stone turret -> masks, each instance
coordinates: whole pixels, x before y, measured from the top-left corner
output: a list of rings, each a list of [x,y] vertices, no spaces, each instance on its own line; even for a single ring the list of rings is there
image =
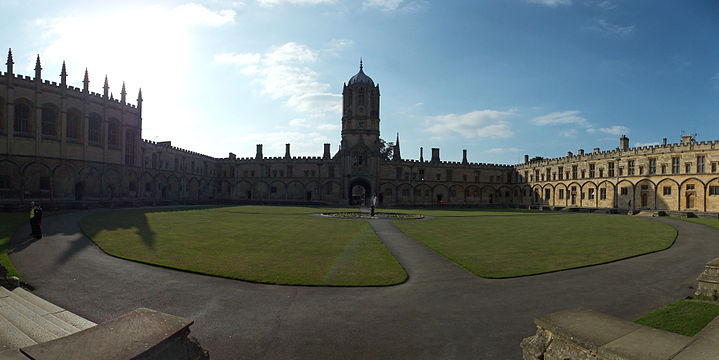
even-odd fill
[[[103,96],[106,100],[108,97],[109,93],[109,89],[108,78],[106,74],[103,87]]]
[[[61,87],[65,88],[67,85],[67,74],[65,61],[63,61],[61,73],[60,75],[61,79],[60,83]]]
[[[121,100],[120,100],[123,105],[126,104],[126,96],[127,94],[125,86],[125,82],[123,81],[121,92]]]
[[[432,153],[431,162],[434,163],[439,163],[440,161],[440,149],[438,148],[432,148]]]
[[[397,161],[401,161],[400,145],[399,138],[399,133],[397,133],[396,142],[394,146],[393,153],[393,160]]]

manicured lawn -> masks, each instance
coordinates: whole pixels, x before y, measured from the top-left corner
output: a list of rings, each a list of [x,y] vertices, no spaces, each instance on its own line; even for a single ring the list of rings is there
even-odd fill
[[[676,219],[678,219],[689,222],[701,224],[717,229],[719,229],[719,219],[699,218],[686,218],[676,217]]]
[[[202,273],[265,283],[315,285],[385,285],[401,283],[406,279],[406,274],[375,234],[366,221],[322,218],[308,215],[323,210],[307,207],[253,206],[240,206],[195,210],[172,211],[134,210],[109,211],[81,219],[82,230],[105,251],[119,257]]]
[[[28,217],[28,213],[22,212],[18,213],[0,213],[0,261],[8,270],[8,276],[16,276],[23,280],[20,275],[10,262],[8,256],[8,250],[10,241],[12,236],[18,229],[21,226],[29,221]]]
[[[379,208],[375,211],[379,213],[421,214],[426,216],[443,217],[465,217],[488,216],[524,215],[549,215],[552,213],[545,213],[537,211],[532,211],[524,209],[490,209],[458,208],[431,208],[427,209],[423,208],[411,209],[405,209]]]
[[[643,218],[613,215],[587,214],[554,214],[545,216],[515,216],[439,217],[422,221],[392,221],[395,225],[415,239],[479,276],[490,278],[503,278],[536,274],[603,263],[668,248],[676,239],[676,230],[669,225]]]
[[[719,316],[719,305],[685,299],[669,305],[665,307],[643,316],[635,321],[638,324],[647,326],[679,334],[689,336],[694,336],[716,317]]]

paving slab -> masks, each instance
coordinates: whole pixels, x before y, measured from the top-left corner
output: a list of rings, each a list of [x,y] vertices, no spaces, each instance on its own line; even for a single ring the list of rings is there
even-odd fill
[[[686,346],[693,341],[692,337],[672,333],[642,326],[630,333],[599,348],[598,353],[608,359],[659,360],[669,360]]]

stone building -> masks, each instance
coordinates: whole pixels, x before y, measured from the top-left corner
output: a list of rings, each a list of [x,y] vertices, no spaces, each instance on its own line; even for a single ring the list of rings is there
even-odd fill
[[[441,204],[460,206],[540,206],[594,208],[691,210],[701,212],[719,212],[719,182],[716,169],[719,155],[715,142],[697,142],[691,137],[682,137],[682,143],[629,149],[627,137],[622,137],[620,147],[615,150],[585,154],[581,149],[577,155],[529,162],[527,155],[524,164],[512,165],[469,163],[464,149],[462,162],[440,161],[440,149],[433,148],[428,161],[421,148],[419,160],[402,159],[398,134],[390,158],[383,157],[380,138],[380,88],[364,71],[361,62],[359,72],[344,85],[341,140],[338,149],[332,154],[330,144],[325,144],[321,157],[293,157],[288,143],[283,157],[264,157],[262,144],[258,144],[256,155],[250,158],[238,158],[231,152],[227,158],[215,158],[172,146],[170,142],[154,142],[142,139],[142,93],[138,93],[136,105],[128,104],[124,83],[118,100],[110,93],[106,76],[102,94],[88,92],[89,77],[86,69],[82,90],[68,85],[64,63],[58,83],[42,80],[42,68],[38,55],[34,77],[14,74],[12,54],[9,50],[6,73],[0,72],[0,204],[15,208],[31,199],[61,206],[162,204],[167,203],[232,203],[261,202],[351,204],[366,201],[375,195],[383,206],[425,206]]]

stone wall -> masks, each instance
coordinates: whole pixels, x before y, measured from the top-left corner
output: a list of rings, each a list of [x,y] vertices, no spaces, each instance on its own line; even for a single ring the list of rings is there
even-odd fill
[[[689,337],[647,327],[594,311],[582,308],[575,308],[554,313],[535,319],[537,330],[535,335],[522,340],[521,345],[524,360],[628,360],[651,359],[702,360],[719,359],[719,316],[694,337]]]

